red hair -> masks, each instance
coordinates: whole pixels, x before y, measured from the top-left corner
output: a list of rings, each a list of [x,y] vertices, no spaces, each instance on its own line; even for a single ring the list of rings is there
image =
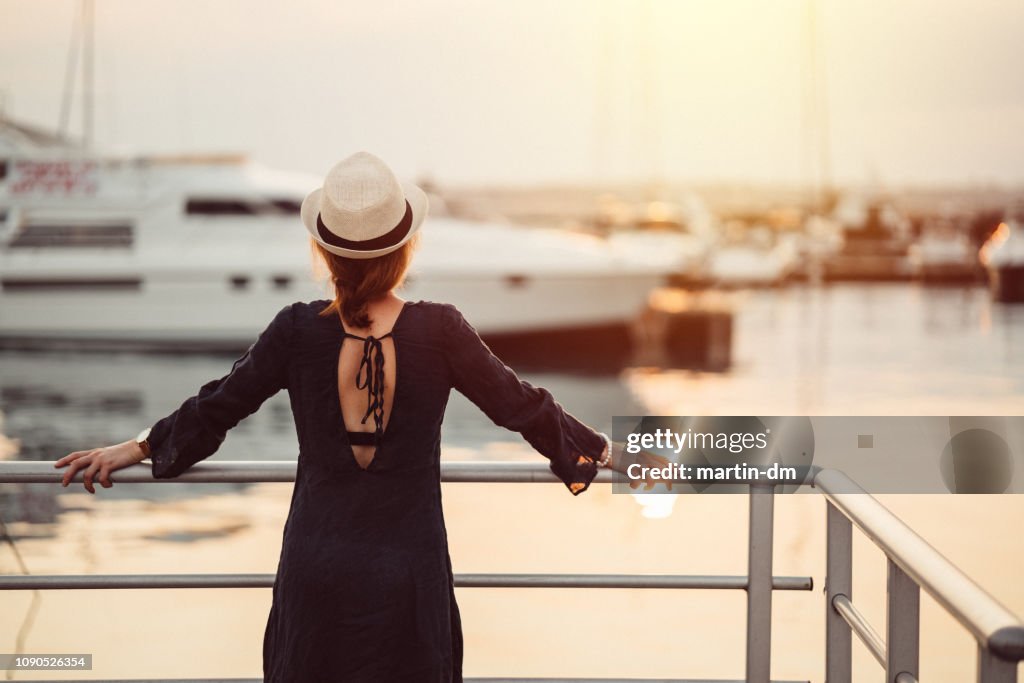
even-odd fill
[[[318,313],[323,316],[338,314],[345,323],[354,328],[367,328],[372,322],[368,312],[368,303],[383,296],[403,283],[418,235],[416,235],[394,251],[382,256],[366,259],[359,259],[340,256],[327,251],[316,240],[311,240],[315,252],[327,266],[335,291],[335,297],[329,305]]]

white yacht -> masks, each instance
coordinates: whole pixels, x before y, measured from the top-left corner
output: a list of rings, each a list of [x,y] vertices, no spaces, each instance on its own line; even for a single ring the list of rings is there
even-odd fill
[[[915,279],[927,283],[968,283],[977,281],[980,267],[977,248],[972,243],[966,230],[959,228],[951,218],[942,218],[926,222],[921,232],[909,249],[912,267]]]
[[[869,198],[850,194],[842,197],[833,213],[833,218],[842,225],[842,247],[823,261],[823,276],[826,281],[904,281],[910,279],[913,273],[910,251],[911,240],[909,220],[889,202],[879,197]]]
[[[234,347],[250,341],[285,303],[331,296],[324,280],[314,277],[311,245],[297,215],[302,198],[320,183],[319,177],[277,171],[237,156],[115,157],[92,155],[68,141],[26,125],[0,118],[0,341],[20,345],[57,341],[99,345]],[[645,305],[650,291],[664,281],[665,272],[643,259],[630,259],[597,237],[558,230],[466,221],[443,216],[428,216],[403,298],[453,302],[484,336],[602,328],[630,322]]]

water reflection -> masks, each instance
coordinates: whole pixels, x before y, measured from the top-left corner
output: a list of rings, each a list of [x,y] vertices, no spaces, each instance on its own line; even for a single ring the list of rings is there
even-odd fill
[[[632,385],[644,404],[656,406],[661,414],[700,415],[816,414],[895,415],[1019,414],[1024,402],[1024,347],[1015,342],[1024,328],[1024,309],[992,303],[984,288],[932,289],[903,285],[864,285],[749,292],[737,301],[732,370],[725,374],[666,371],[631,371]]]
[[[1024,327],[1023,309],[990,304],[985,290],[927,290],[901,285],[811,288],[737,294],[732,363],[727,372],[668,370],[643,362],[614,375],[524,372],[523,378],[547,389],[570,411],[598,429],[610,430],[612,415],[960,414],[1020,414],[1024,406],[1024,351],[1016,341]],[[0,539],[0,572],[9,574],[274,572],[291,491],[288,484],[160,484],[97,488],[97,495],[55,485],[0,485],[0,512],[10,542]],[[744,573],[746,503],[732,496],[613,495],[600,486],[580,500],[553,486],[446,484],[443,493],[454,564],[458,572]],[[233,357],[82,353],[66,354],[0,353],[0,457],[52,460],[71,450],[129,439],[146,423],[168,414],[205,382],[229,370]],[[269,607],[270,591],[206,591],[183,601],[181,591],[37,591],[9,596],[0,629],[11,651],[26,652],[53,642],[85,643],[83,634],[95,633],[95,613],[152,633],[174,632],[181,648],[195,652],[210,645],[209,628],[244,644],[179,669],[144,649],[127,654],[117,633],[88,641],[107,679],[160,670],[160,675],[207,676],[211,660],[226,674],[259,673],[259,644]],[[977,529],[997,529],[999,520],[1021,518],[1021,496],[890,496],[882,500],[927,539],[1018,613],[1024,602],[1017,570],[1024,550],[1016,539],[993,541]],[[645,624],[682,642],[702,643],[660,666],[713,670],[733,652],[742,651],[741,636],[708,653],[705,632],[741,634],[742,604],[720,594],[679,596],[688,618],[680,622],[662,594],[609,591],[601,596],[605,614],[644,614]],[[584,609],[594,597],[581,590],[565,597],[548,591],[459,591],[472,670],[507,670],[505,638],[480,636],[514,624],[535,626],[556,600],[567,611]],[[443,430],[443,458],[540,460],[518,434],[496,427],[470,402],[453,392]],[[823,507],[815,496],[787,496],[776,505],[777,573],[820,577],[824,543]],[[214,458],[221,460],[275,460],[295,457],[296,439],[286,394],[281,393],[233,429]],[[806,672],[806,644],[825,637],[810,595],[779,596],[777,607],[791,646],[780,648],[773,666],[779,671]],[[936,620],[922,649],[923,661],[970,662],[972,653],[955,623]],[[855,553],[855,573],[864,595],[884,595],[884,568],[871,553]],[[530,657],[539,673],[562,666],[542,649]],[[951,673],[943,680],[959,680],[968,674]]]
[[[548,389],[571,412],[596,428],[610,432],[612,415],[955,414],[1019,414],[1024,406],[1024,348],[1014,342],[1024,329],[1024,309],[992,303],[984,288],[926,288],[904,285],[857,285],[742,292],[734,297],[733,367],[725,373],[637,367],[606,375],[522,371],[522,378]],[[3,352],[0,356],[0,408],[8,458],[52,461],[73,450],[123,441],[174,409],[205,382],[230,370],[233,355],[153,355],[133,353],[61,353]],[[443,429],[445,459],[537,459],[518,434],[495,427],[472,403],[453,392]],[[297,440],[286,392],[281,392],[232,430],[215,458],[223,460],[279,460],[297,457]],[[64,513],[90,507],[96,499],[65,498],[57,485],[0,485],[0,513],[7,522],[21,521],[40,526],[31,533],[42,533]],[[97,489],[102,500],[131,499],[162,501],[247,492],[249,484],[178,484]],[[191,530],[181,538],[157,534],[153,539],[184,540],[210,533],[232,533],[230,524],[218,531]]]
[[[11,443],[7,459],[53,461],[72,451],[120,442],[137,434],[140,429],[169,413],[207,381],[229,371],[234,357],[219,355],[172,356],[130,353],[99,353],[7,352],[0,354],[0,406],[4,419],[4,433]],[[254,485],[245,483],[161,484],[150,486],[115,485],[110,489],[97,488],[97,499],[83,498],[81,508],[61,494],[70,490],[55,484],[0,485],[0,514],[7,522],[26,522],[40,527],[24,534],[49,534],[43,526],[56,522],[61,513],[90,508],[94,501],[124,499],[163,501],[246,492]],[[287,393],[282,391],[231,430],[215,458],[219,460],[287,460],[297,458],[297,438]],[[453,392],[443,429],[446,459],[528,459],[537,457],[516,433],[496,428],[471,402]],[[617,377],[526,372],[521,377],[550,390],[568,410],[599,429],[610,430],[611,405],[640,413],[644,409],[633,401],[625,385]],[[227,528],[158,534],[146,539],[184,541],[216,534],[231,534],[236,527],[229,524]]]

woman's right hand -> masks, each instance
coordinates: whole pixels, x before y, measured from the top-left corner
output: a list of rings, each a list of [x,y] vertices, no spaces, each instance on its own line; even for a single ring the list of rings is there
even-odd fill
[[[115,445],[83,451],[72,452],[53,463],[56,469],[70,464],[62,479],[62,486],[67,487],[77,471],[84,469],[83,484],[90,493],[95,494],[93,479],[98,472],[100,485],[107,489],[113,485],[109,477],[111,472],[136,464],[146,457],[137,441],[131,440]]]

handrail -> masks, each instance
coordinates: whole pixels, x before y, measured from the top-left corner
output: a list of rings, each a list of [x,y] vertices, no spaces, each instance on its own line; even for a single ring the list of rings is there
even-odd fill
[[[645,588],[743,589],[746,593],[747,605],[745,683],[770,683],[772,593],[776,590],[812,590],[812,577],[777,577],[772,574],[774,482],[730,476],[726,483],[749,484],[748,549],[748,575],[742,576],[527,574],[483,574],[455,575],[456,585],[490,587]],[[243,574],[178,575],[0,576],[0,590],[138,587],[142,588],[265,587],[273,585],[273,575]],[[298,474],[298,461],[206,461],[197,463],[176,478],[154,479],[150,464],[142,463],[110,474],[114,483],[229,483],[293,482]],[[441,480],[450,482],[531,483],[561,483],[560,479],[542,462],[441,462]],[[50,461],[0,462],[0,483],[59,483],[67,470],[56,469]],[[481,678],[466,681],[498,682],[587,681],[639,681],[648,679],[604,678],[599,679]],[[597,471],[595,483],[612,483],[614,472],[604,469]],[[662,679],[682,683],[728,683],[677,679]],[[82,472],[76,472],[74,482],[82,481]]]
[[[150,463],[144,462],[111,473],[111,481],[117,483],[286,483],[294,482],[297,472],[298,461],[200,461],[176,477],[159,479],[153,476]],[[504,461],[492,462],[449,462],[441,461],[441,480],[451,482],[496,483],[551,483],[560,481],[544,463]],[[66,470],[54,468],[52,461],[0,461],[0,483],[58,483]],[[600,469],[594,481],[598,483],[611,483],[612,471]],[[75,481],[81,481],[81,472],[75,474]]]
[[[856,525],[891,559],[924,590],[974,635],[978,642],[1003,658],[1019,661],[1024,660],[1024,623],[912,530],[907,525],[839,470],[821,470],[813,482],[839,510]]]
[[[295,481],[298,461],[217,461],[207,460],[196,463],[177,477],[158,479],[153,476],[150,464],[145,461],[111,473],[111,481],[123,483],[286,483]],[[441,481],[471,483],[557,483],[561,482],[544,462],[491,461],[441,461]],[[1,461],[0,466],[0,483],[58,483],[66,470],[54,468],[52,461]],[[716,483],[733,483],[769,487],[772,483],[762,480],[731,476]],[[599,469],[593,483],[611,484],[615,473],[608,469]],[[81,472],[76,472],[75,481],[81,482]]]
[[[555,678],[543,677],[464,677],[464,683],[566,683],[570,682],[575,683],[747,683],[743,680],[729,679],[718,679],[636,678],[606,677],[594,678],[590,677],[569,679],[562,677]],[[200,679],[105,679],[102,683],[264,683],[264,678],[204,678]],[[44,680],[32,679],[37,683],[82,683],[83,679],[74,679]],[[777,680],[771,683],[810,683],[809,681]]]
[[[976,676],[977,683],[1016,683],[1018,663],[1024,658],[1024,623],[919,536],[890,511],[839,470],[819,470],[812,483],[826,496],[827,527],[826,624],[826,680],[830,683],[851,683],[850,635],[855,632],[886,671],[886,681],[893,683],[916,683],[918,679],[920,638],[920,590],[924,590],[974,636],[978,644]],[[886,636],[884,642],[854,605],[852,599],[852,528],[854,524],[881,549],[887,558],[887,591]]]
[[[850,683],[849,635],[855,632],[887,671],[887,681],[914,683],[917,679],[919,636],[919,589],[923,589],[975,636],[978,643],[978,680],[984,683],[1017,683],[1017,662],[1024,660],[1024,623],[841,471],[813,469],[813,485],[826,496],[828,517],[826,596],[827,635],[826,664],[828,683]],[[471,587],[656,588],[741,589],[747,591],[747,683],[769,683],[771,628],[771,595],[774,590],[811,590],[812,577],[776,577],[772,573],[773,484],[767,481],[731,479],[749,485],[748,576],[705,576],[618,574],[455,574],[456,585]],[[144,588],[272,587],[273,574],[165,574],[161,575],[0,575],[0,590],[139,587]],[[889,569],[887,634],[884,642],[852,602],[850,529],[855,524],[887,555]],[[199,462],[175,478],[155,479],[148,463],[116,471],[110,478],[117,483],[249,483],[294,481],[298,471],[297,461]],[[441,462],[441,481],[495,483],[560,483],[544,462]],[[0,483],[58,483],[65,473],[48,461],[0,462]],[[612,483],[613,472],[600,469],[594,482]],[[545,679],[494,678],[479,681],[540,681]]]
[[[470,574],[454,574],[455,586],[460,587],[514,588],[613,588],[658,589],[748,590],[749,584],[748,576],[651,574],[553,574],[531,573],[474,573]],[[275,574],[204,573],[198,574],[0,575],[0,590],[132,589],[139,588],[267,588],[273,586]],[[808,576],[776,576],[771,578],[773,590],[800,591],[813,591],[813,578]]]

